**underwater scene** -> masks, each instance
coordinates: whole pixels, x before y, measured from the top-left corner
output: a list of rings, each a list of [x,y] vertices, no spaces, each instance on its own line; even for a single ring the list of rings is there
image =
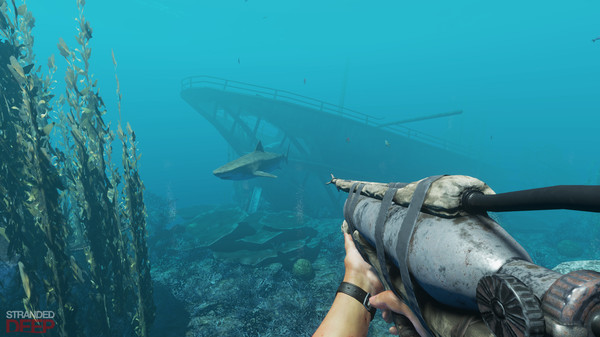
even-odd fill
[[[497,3],[467,0],[423,2],[387,1],[161,0],[0,1],[0,336],[9,336],[251,336],[377,336],[478,337],[539,336],[600,337],[600,20],[600,3],[589,1],[512,1]]]

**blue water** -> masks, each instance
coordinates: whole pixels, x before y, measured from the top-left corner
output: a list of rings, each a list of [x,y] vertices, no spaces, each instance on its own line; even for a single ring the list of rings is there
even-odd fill
[[[414,123],[407,126],[460,143],[482,158],[507,163],[515,170],[540,172],[539,179],[524,186],[507,186],[506,190],[552,184],[583,184],[597,182],[600,158],[595,154],[599,116],[597,103],[600,43],[590,41],[600,34],[595,15],[600,5],[593,1],[559,2],[509,2],[497,5],[471,1],[406,4],[390,1],[368,4],[357,1],[308,1],[285,3],[274,1],[161,1],[157,0],[115,1],[89,1],[84,12],[94,28],[92,69],[100,83],[105,102],[114,112],[116,105],[114,74],[110,52],[115,51],[123,96],[123,117],[136,129],[143,152],[142,170],[148,189],[172,194],[184,205],[207,202],[230,202],[230,185],[211,176],[212,170],[227,161],[227,145],[212,127],[179,97],[181,78],[194,75],[211,75],[290,91],[338,104],[345,70],[348,65],[345,107],[394,120],[461,109],[463,115]],[[43,61],[51,54],[57,54],[56,44],[61,36],[70,44],[74,44],[76,7],[72,2],[53,3],[33,0],[29,5],[36,17],[35,41],[38,59]]]
[[[410,123],[405,126],[452,142],[491,167],[480,179],[494,181],[493,190],[500,192],[562,184],[600,184],[600,106],[597,99],[600,86],[600,41],[592,42],[600,33],[598,18],[600,3],[593,1],[505,1],[501,3],[474,1],[399,2],[327,1],[223,0],[219,1],[167,0],[88,1],[84,11],[93,28],[91,68],[110,113],[105,117],[116,125],[116,83],[110,50],[114,50],[123,100],[122,115],[134,128],[139,141],[141,174],[147,190],[173,201],[173,209],[197,205],[225,205],[235,203],[233,182],[217,179],[211,171],[233,158],[228,144],[214,128],[180,97],[182,78],[194,75],[210,75],[288,91],[337,104],[391,121],[463,109],[461,115]],[[589,249],[589,233],[598,233],[598,217],[565,211],[502,214],[503,225],[530,251],[557,244],[550,239],[561,235],[584,245],[585,252],[580,259],[599,259],[598,253]],[[36,17],[35,50],[41,65],[53,53],[57,58],[59,83],[66,67],[56,48],[59,37],[74,46],[77,9],[74,1],[31,1],[28,5]],[[563,257],[545,257],[550,268]],[[529,243],[535,233],[542,233],[543,239]],[[289,191],[288,197],[294,197],[298,191]]]

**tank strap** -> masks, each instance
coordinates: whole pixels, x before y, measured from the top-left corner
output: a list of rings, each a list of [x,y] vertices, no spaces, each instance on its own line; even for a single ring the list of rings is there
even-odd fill
[[[429,177],[421,181],[417,186],[414,192],[409,206],[400,228],[397,241],[396,252],[399,265],[400,275],[407,295],[406,302],[427,332],[428,336],[435,336],[430,330],[423,317],[416,298],[414,289],[409,270],[408,262],[409,248],[415,226],[422,206],[427,192],[433,182],[442,177],[442,175],[438,175]]]
[[[344,209],[344,217],[349,226],[350,234],[352,234],[356,228],[353,222],[352,216],[357,205],[360,199],[361,192],[365,184],[363,183],[354,183],[351,188],[348,194],[347,200]]]
[[[407,185],[406,183],[389,183],[388,188],[384,195],[382,202],[380,204],[380,208],[375,225],[375,242],[377,257],[385,283],[391,287],[392,283],[389,274],[389,270],[387,267],[384,240],[383,236],[385,232],[386,219],[394,197],[399,188],[401,188]]]

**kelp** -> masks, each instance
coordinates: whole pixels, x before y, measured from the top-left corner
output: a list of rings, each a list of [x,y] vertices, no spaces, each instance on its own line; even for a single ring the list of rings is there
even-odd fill
[[[123,148],[123,178],[112,163],[112,142],[116,136],[102,120],[106,110],[95,81],[89,70],[89,59],[91,55],[90,41],[93,30],[83,14],[84,1],[77,2],[79,10],[77,42],[79,46],[71,51],[61,38],[57,48],[68,64],[65,78],[66,90],[65,100],[70,108],[66,118],[70,132],[75,160],[68,162],[74,175],[74,202],[82,212],[76,212],[76,221],[81,229],[82,241],[88,244],[84,249],[90,269],[91,283],[94,289],[93,299],[100,316],[96,329],[106,335],[113,335],[123,330],[123,326],[132,321],[135,335],[147,336],[154,317],[155,310],[152,297],[152,288],[146,242],[146,212],[143,200],[143,186],[137,167],[138,158],[134,133],[128,123],[126,135],[119,124],[118,132]],[[117,78],[118,111],[120,116],[121,95]],[[123,191],[117,189],[124,178]]]
[[[137,151],[136,138],[135,133],[128,122],[124,133],[120,117],[117,132],[122,145],[122,162],[124,170],[124,181],[123,194],[125,199],[124,208],[126,221],[131,232],[133,255],[131,259],[131,275],[133,275],[137,298],[137,311],[134,317],[135,331],[138,336],[147,336],[154,319],[156,310],[153,300],[153,292],[151,276],[151,270],[146,241],[147,236],[146,222],[147,214],[143,196],[144,186],[139,174],[138,161],[140,157]],[[118,77],[116,77],[119,115],[121,117],[121,103],[122,97]],[[113,62],[116,73],[117,64],[116,59],[112,51]]]
[[[102,119],[106,109],[89,70],[89,59],[92,53],[89,44],[90,36],[87,22],[83,13],[83,3],[78,0],[79,16],[77,20],[79,23],[77,39],[79,46],[73,50],[69,49],[64,40],[59,39],[58,50],[68,63],[65,78],[66,94],[65,99],[69,109],[66,114],[66,124],[61,123],[61,127],[66,127],[70,133],[72,157],[64,164],[72,174],[74,193],[71,201],[77,211],[76,216],[82,230],[83,240],[87,245],[84,251],[89,264],[92,290],[89,298],[95,305],[97,319],[93,323],[98,325],[92,330],[100,331],[104,335],[111,335],[111,312],[118,316],[125,312],[122,299],[130,292],[130,282],[126,262],[125,244],[121,235],[121,219],[119,215],[118,196],[115,192],[119,178],[110,162],[112,134]]]
[[[0,0],[0,95],[0,217],[5,236],[9,239],[9,254],[19,256],[18,270],[24,293],[23,303],[26,310],[54,310],[58,329],[48,331],[49,335],[76,336],[148,335],[155,313],[146,240],[146,211],[143,200],[143,185],[138,168],[138,153],[134,131],[128,124],[125,132],[119,123],[118,133],[123,149],[123,176],[112,162],[112,145],[115,135],[103,118],[107,111],[90,69],[92,27],[83,15],[84,0],[76,1],[79,9],[77,47],[71,49],[63,39],[59,39],[58,50],[67,62],[65,78],[65,95],[55,102],[52,95],[53,75],[57,69],[53,55],[48,61],[49,74],[41,75],[41,67],[34,71],[33,36],[34,18],[25,5]],[[121,107],[121,94],[118,88],[119,116]],[[55,113],[58,122],[50,120]],[[76,322],[86,322],[84,328]],[[51,108],[56,104],[56,114]]]
[[[0,192],[3,198],[0,213],[5,222],[5,235],[9,240],[8,255],[19,256],[18,266],[24,292],[23,304],[26,311],[38,311],[42,307],[55,310],[57,330],[52,332],[62,336],[77,335],[78,327],[75,318],[76,312],[70,301],[70,259],[67,254],[67,229],[64,225],[64,218],[59,206],[59,191],[64,189],[57,168],[52,164],[57,153],[50,143],[50,135],[54,124],[50,121],[49,113],[51,109],[49,102],[52,98],[51,89],[53,68],[45,77],[41,72],[41,67],[34,71],[33,37],[30,32],[34,26],[33,16],[24,3],[18,7],[13,0],[10,7],[6,1],[0,1],[0,30],[2,37],[0,60],[0,74],[2,83],[0,129],[0,151],[1,165]]]

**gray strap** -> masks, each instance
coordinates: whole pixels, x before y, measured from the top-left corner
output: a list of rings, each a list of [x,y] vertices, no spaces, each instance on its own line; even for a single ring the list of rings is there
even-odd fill
[[[385,227],[388,213],[393,202],[393,198],[399,188],[406,186],[408,184],[402,183],[389,183],[388,188],[384,195],[382,202],[380,203],[380,207],[377,219],[375,225],[375,241],[377,256],[383,281],[388,287],[385,289],[395,289],[389,275],[389,271],[386,259],[386,255],[383,236],[385,232]],[[399,332],[399,336],[404,337],[418,337],[418,335],[410,321],[405,317],[398,314],[392,313],[394,323]],[[400,298],[405,298],[399,293],[395,293]]]
[[[375,225],[375,242],[377,257],[385,283],[393,289],[387,266],[385,250],[383,238],[387,215],[390,207],[391,207],[393,198],[399,188],[406,186],[406,183],[389,183],[388,188],[384,195]]]
[[[422,315],[416,298],[413,285],[408,267],[408,257],[410,242],[412,238],[413,231],[415,226],[427,192],[431,184],[442,176],[439,175],[426,178],[419,183],[415,190],[406,214],[401,226],[398,236],[398,240],[396,250],[399,266],[400,274],[407,296],[406,298],[407,304],[412,310],[429,336],[435,336],[428,327]]]
[[[363,183],[354,183],[349,191],[348,196],[344,210],[344,217],[349,226],[350,234],[352,234],[356,228],[354,224],[352,219],[354,211],[360,199],[361,192],[365,184]]]
[[[351,231],[353,231],[352,226],[353,228],[353,224],[351,224],[352,213],[349,211],[352,209],[351,205],[353,202],[355,189],[358,184],[359,183],[354,183],[348,192],[348,194],[346,202],[344,206],[343,212],[344,218],[348,224],[350,228]]]

